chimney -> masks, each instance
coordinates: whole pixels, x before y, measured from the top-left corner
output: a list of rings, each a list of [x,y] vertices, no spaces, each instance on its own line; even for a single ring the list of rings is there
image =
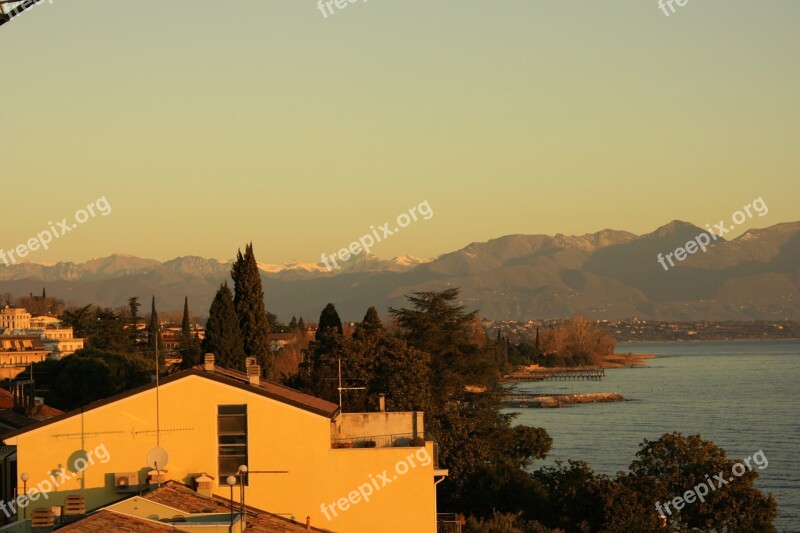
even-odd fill
[[[194,479],[196,486],[197,493],[203,496],[210,498],[212,497],[213,485],[213,481],[215,478],[206,473],[204,473],[199,476],[195,477]]]
[[[208,372],[212,372],[215,370],[214,353],[207,353],[204,357],[204,370]]]
[[[166,482],[166,476],[167,470],[148,470],[148,484],[158,484]]]
[[[252,363],[247,365],[247,375],[249,379],[249,383],[254,386],[260,386],[260,366],[257,364],[255,364],[255,358],[249,358],[248,359],[248,363],[250,363],[250,359],[253,359]]]
[[[306,530],[310,530],[311,528],[311,520],[310,516],[307,516],[306,521]]]
[[[386,395],[382,393],[380,394],[379,395],[379,411],[382,412],[386,412],[385,396]]]

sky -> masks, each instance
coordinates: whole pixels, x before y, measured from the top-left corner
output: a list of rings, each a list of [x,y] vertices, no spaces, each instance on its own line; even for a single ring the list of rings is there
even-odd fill
[[[583,1],[563,0],[382,0],[356,1],[323,16],[315,0],[142,0],[52,0],[0,27],[2,105],[0,109],[1,249],[12,249],[66,217],[69,223],[88,204],[103,197],[112,211],[92,217],[26,257],[31,262],[83,261],[120,252],[162,260],[188,255],[229,259],[250,240],[261,263],[316,262],[387,222],[397,228],[396,216],[426,201],[433,216],[417,219],[370,250],[384,259],[406,254],[431,258],[476,242],[511,234],[585,234],[608,228],[646,234],[676,218],[701,226],[718,222],[760,197],[770,212],[745,221],[727,236],[800,218],[800,31],[800,1],[690,0],[667,17],[654,0]]]

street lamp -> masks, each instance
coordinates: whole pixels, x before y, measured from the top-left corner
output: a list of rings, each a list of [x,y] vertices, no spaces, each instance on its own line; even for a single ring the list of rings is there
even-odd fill
[[[27,495],[27,482],[29,478],[29,476],[27,472],[23,472],[20,476],[23,482],[23,494]],[[27,501],[26,504],[23,508],[23,519],[26,519],[27,513]]]
[[[248,472],[248,466],[243,464],[239,466],[238,470],[240,485],[241,514],[241,519],[244,525],[245,515],[245,484],[246,476]]]
[[[230,503],[231,507],[230,516],[230,524],[229,531],[232,533],[233,529],[234,504],[233,497],[233,488],[236,483],[236,476],[231,475],[226,478],[227,483],[230,487]]]

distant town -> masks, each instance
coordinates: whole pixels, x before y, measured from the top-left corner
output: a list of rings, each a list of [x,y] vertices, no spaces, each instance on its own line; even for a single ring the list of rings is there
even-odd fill
[[[710,321],[680,322],[642,320],[634,318],[625,320],[595,320],[595,324],[620,342],[690,341],[711,340],[765,340],[796,339],[800,338],[800,321],[730,321],[714,322]],[[496,336],[499,330],[501,336],[507,337],[511,343],[531,342],[535,340],[537,331],[560,324],[564,320],[493,321],[483,320],[483,326],[486,332]]]

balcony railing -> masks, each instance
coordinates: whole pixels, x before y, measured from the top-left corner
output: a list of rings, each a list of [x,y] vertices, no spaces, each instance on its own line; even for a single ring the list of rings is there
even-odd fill
[[[461,533],[464,522],[463,516],[452,513],[445,513],[443,514],[437,514],[437,533]]]
[[[421,434],[406,433],[404,434],[378,435],[363,436],[332,439],[332,448],[374,448],[424,446],[424,436]]]

